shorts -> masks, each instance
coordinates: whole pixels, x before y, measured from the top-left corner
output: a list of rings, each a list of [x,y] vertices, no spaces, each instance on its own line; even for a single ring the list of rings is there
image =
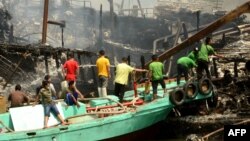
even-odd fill
[[[59,112],[55,104],[45,104],[44,106],[45,116],[51,117],[50,116],[50,112],[51,112],[55,115],[57,116],[59,113]]]

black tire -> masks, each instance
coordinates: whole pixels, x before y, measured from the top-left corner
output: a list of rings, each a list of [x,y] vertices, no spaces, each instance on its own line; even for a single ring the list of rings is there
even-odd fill
[[[212,97],[208,98],[207,101],[208,108],[216,108],[218,103],[218,94],[217,90],[215,86],[213,86],[213,88]]]
[[[186,96],[184,90],[182,89],[176,89],[171,92],[170,93],[170,100],[174,105],[178,106],[183,104],[185,100]]]
[[[198,93],[198,88],[196,84],[192,82],[187,82],[184,86],[184,91],[186,95],[187,98],[192,99],[196,97]]]
[[[211,80],[207,78],[202,78],[204,79],[199,80],[198,87],[199,88],[199,92],[204,95],[206,95],[210,94],[213,88],[213,86]]]

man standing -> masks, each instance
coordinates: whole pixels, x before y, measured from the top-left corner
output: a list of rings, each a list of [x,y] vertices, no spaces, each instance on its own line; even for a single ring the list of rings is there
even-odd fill
[[[99,53],[99,57],[96,62],[97,69],[98,73],[98,91],[99,97],[106,97],[107,95],[107,91],[106,89],[108,85],[108,79],[111,78],[110,71],[110,64],[109,59],[104,56],[105,55],[105,51],[104,50],[100,50]]]
[[[11,92],[11,93],[8,98],[8,101],[12,102],[11,103],[10,107],[12,108],[14,107],[18,107],[23,106],[23,103],[27,102],[28,106],[30,101],[27,95],[23,92],[21,90],[21,85],[19,84],[18,83],[15,87],[15,91]]]
[[[79,73],[79,66],[77,61],[75,61],[73,53],[69,53],[68,57],[70,58],[64,63],[63,67],[63,71],[65,78],[68,82],[71,81],[76,81],[77,76]]]
[[[48,81],[50,88],[50,89],[52,93],[52,98],[54,99],[58,99],[59,97],[57,94],[54,86],[52,82],[51,84],[51,77],[49,74],[45,75],[43,82],[44,81]],[[37,96],[42,88],[42,85],[41,85],[37,87],[36,90],[36,94]],[[41,102],[41,101],[42,100],[38,101]]]
[[[147,72],[147,70],[143,69],[137,69],[132,67],[127,64],[127,58],[123,57],[122,59],[122,63],[118,64],[116,67],[115,84],[115,94],[118,98],[119,96],[119,101],[122,102],[123,102],[123,98],[125,90],[125,86],[127,85],[128,81],[128,77],[130,73],[134,71],[143,72]]]
[[[48,122],[50,115],[51,112],[53,112],[53,114],[57,116],[60,121],[62,125],[64,125],[69,124],[65,121],[64,120],[59,112],[58,108],[57,108],[55,103],[52,98],[52,94],[50,89],[49,82],[44,80],[42,83],[42,87],[40,91],[39,92],[38,96],[36,96],[36,99],[34,103],[33,104],[34,107],[37,103],[37,102],[40,98],[41,96],[42,100],[42,103],[44,107],[44,115],[45,113],[44,122],[44,128],[48,128]]]
[[[212,38],[208,37],[205,39],[205,43],[203,43],[198,54],[197,65],[198,65],[197,70],[197,74],[198,80],[202,78],[203,69],[204,71],[205,69],[207,76],[207,78],[211,79],[211,75],[209,69],[208,70],[209,64],[209,56],[212,55],[217,56],[215,57],[223,58],[223,56],[218,54],[216,54],[216,53],[211,45],[211,39]]]
[[[193,67],[197,67],[196,63],[191,59],[188,57],[182,57],[178,59],[177,62],[177,85],[181,84],[180,83],[180,79],[182,74],[184,74],[185,80],[187,83],[188,79],[188,74],[189,70],[193,68]]]
[[[157,99],[157,91],[158,83],[160,83],[164,91],[165,94],[167,92],[165,84],[163,77],[164,69],[163,63],[158,61],[158,56],[156,55],[154,55],[150,58],[152,58],[152,62],[149,65],[149,81],[151,78],[152,83],[153,93],[153,100]]]

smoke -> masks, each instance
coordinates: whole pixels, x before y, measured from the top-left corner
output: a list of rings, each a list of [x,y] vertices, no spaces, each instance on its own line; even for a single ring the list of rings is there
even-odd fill
[[[230,11],[243,4],[248,1],[250,0],[224,0],[223,6],[223,10],[224,8],[225,10]],[[250,21],[250,14],[244,14],[247,16],[247,20]]]
[[[248,1],[249,0],[224,0],[223,7],[223,9],[227,10],[228,11],[229,11],[236,8],[238,6],[239,6],[244,3]]]

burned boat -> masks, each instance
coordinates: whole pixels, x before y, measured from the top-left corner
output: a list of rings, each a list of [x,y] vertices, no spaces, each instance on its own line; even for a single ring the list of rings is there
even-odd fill
[[[76,141],[80,139],[91,140],[100,140],[114,137],[130,133],[147,127],[165,119],[175,106],[185,103],[193,102],[210,98],[213,96],[212,82],[207,84],[208,80],[204,80],[201,89],[196,85],[192,84],[193,90],[190,94],[190,90],[185,89],[186,91],[176,86],[176,82],[172,81],[168,81],[166,85],[168,92],[164,94],[162,89],[158,89],[158,98],[152,101],[152,88],[149,94],[144,93],[145,88],[143,87],[137,89],[138,95],[135,95],[135,90],[126,91],[124,97],[125,103],[119,103],[117,97],[109,94],[108,97],[100,98],[85,98],[78,109],[76,106],[65,106],[65,102],[59,102],[57,106],[63,117],[71,123],[70,125],[64,125],[54,126],[59,124],[59,123],[52,114],[50,120],[50,128],[43,129],[43,112],[44,114],[42,105],[32,106],[27,106],[14,108],[10,108],[9,112],[0,114],[0,127],[1,131],[0,136],[1,140],[33,140],[71,140]],[[185,81],[180,84],[185,85]],[[24,119],[20,122],[20,118]],[[189,86],[182,86],[187,87]]]
[[[28,135],[32,135],[30,136],[35,135],[37,134],[35,132],[35,134],[32,133]],[[177,96],[178,99],[182,101],[182,98],[179,99]],[[177,93],[180,94],[182,95],[182,93]],[[178,51],[179,50],[175,51],[178,52]],[[201,38],[203,37],[198,37]],[[64,130],[63,128],[62,130]],[[243,7],[243,9],[244,9],[244,8]],[[203,35],[202,34],[202,36],[203,36]],[[189,39],[189,41],[190,41],[190,40]],[[191,41],[192,43],[192,40]],[[171,51],[170,50],[170,52],[171,52]],[[170,97],[169,96],[169,98],[170,98]],[[182,102],[181,101],[181,103],[182,103]],[[57,127],[57,129],[58,129],[58,128]],[[67,131],[67,128],[66,129]]]

